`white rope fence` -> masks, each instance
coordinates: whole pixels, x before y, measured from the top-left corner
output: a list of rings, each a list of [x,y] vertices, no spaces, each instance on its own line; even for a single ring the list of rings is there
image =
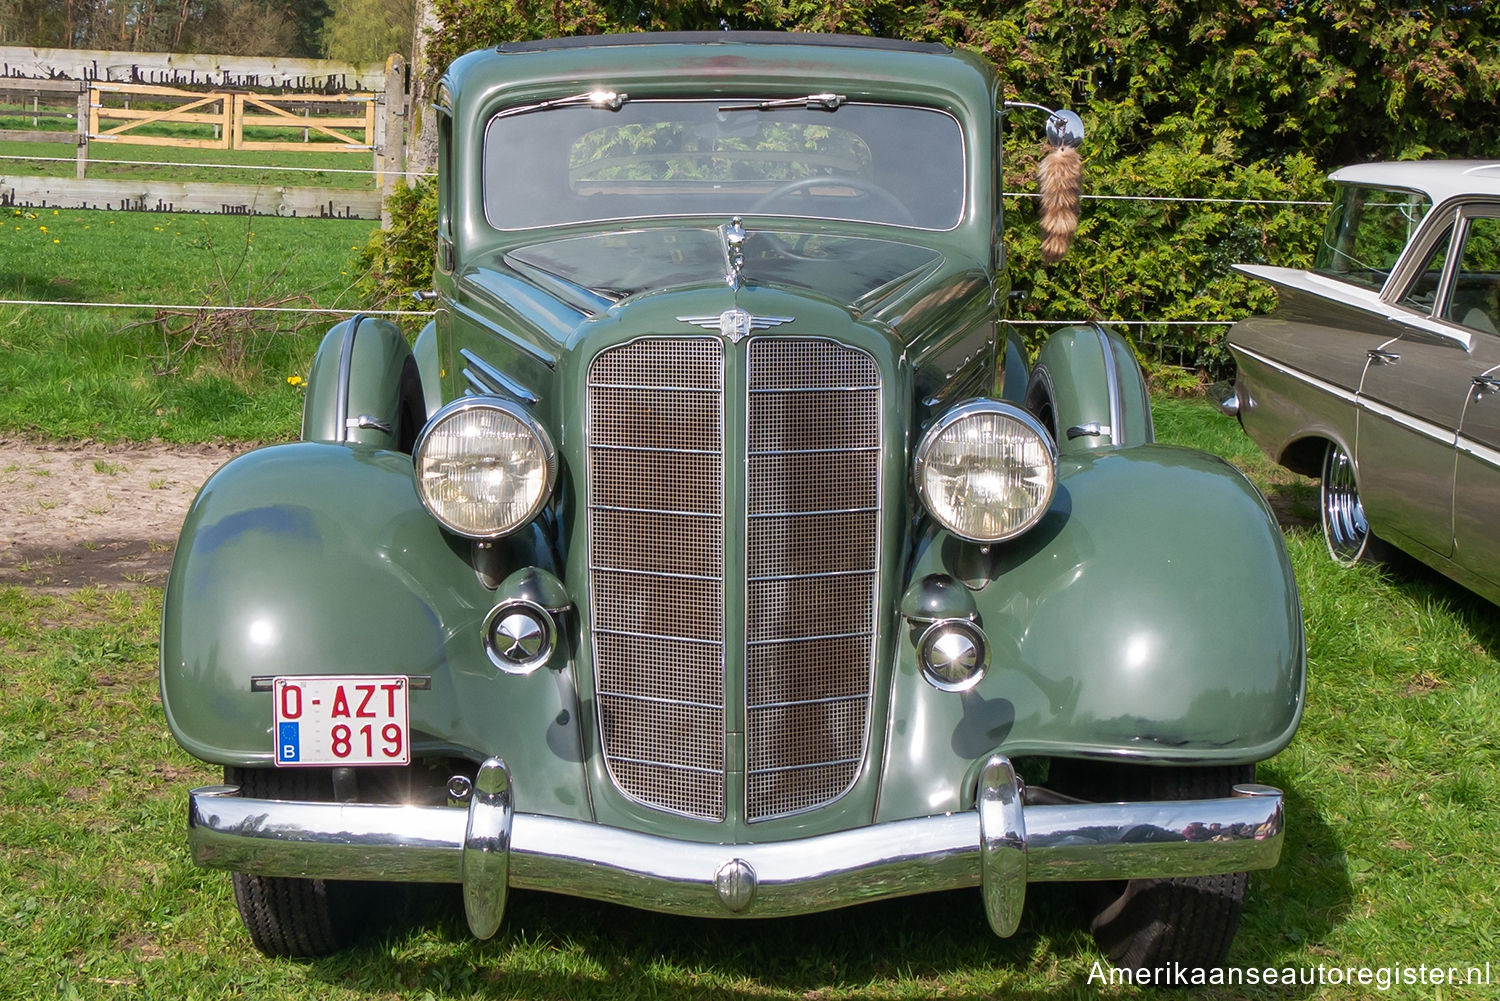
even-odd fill
[[[355,174],[369,176],[400,173],[409,178],[424,178],[437,176],[433,172],[411,171],[379,171],[368,168],[349,168],[206,163],[174,161],[99,159],[91,157],[87,163],[110,165],[251,170],[266,172],[296,172],[334,174]],[[1083,200],[1102,201],[1166,202],[1193,204],[1216,204],[1266,206],[1327,207],[1332,203],[1325,200],[1203,197],[1156,195],[1087,194],[1081,196]],[[12,160],[34,162],[76,163],[76,158],[0,155],[0,161]],[[1040,198],[1039,192],[1031,191],[1003,191],[1003,198]]]
[[[26,299],[0,299],[0,307],[34,307],[94,309],[146,310],[176,313],[257,313],[344,316],[363,315],[381,317],[417,317],[434,315],[428,310],[379,310],[330,307],[243,306],[202,304],[176,304],[125,302],[121,303]],[[1231,326],[1236,320],[1136,320],[1100,319],[1010,319],[1003,321],[1018,326],[1064,326],[1097,323],[1110,326],[1141,327],[1182,327]]]

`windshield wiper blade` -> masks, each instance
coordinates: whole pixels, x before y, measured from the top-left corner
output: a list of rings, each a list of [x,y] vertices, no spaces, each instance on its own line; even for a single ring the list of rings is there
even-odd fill
[[[803,97],[784,99],[776,99],[741,105],[725,105],[718,108],[719,112],[748,111],[759,111],[798,107],[804,107],[808,110],[819,110],[832,112],[848,101],[847,96],[827,92],[807,95]]]
[[[612,111],[617,111],[630,100],[628,94],[600,89],[566,97],[546,100],[536,103],[507,109],[494,116],[499,118],[562,107],[590,107]]]

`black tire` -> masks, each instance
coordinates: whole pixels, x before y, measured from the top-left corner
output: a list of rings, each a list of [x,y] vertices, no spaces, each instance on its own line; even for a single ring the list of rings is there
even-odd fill
[[[346,948],[365,927],[373,884],[330,880],[264,876],[236,872],[231,875],[239,913],[255,947],[267,957],[315,957],[328,955]],[[311,801],[332,801],[333,791],[330,772],[316,769],[275,770],[228,767],[225,771],[226,783],[238,785],[246,797]]]
[[[1388,546],[1370,531],[1358,488],[1353,461],[1340,445],[1329,441],[1322,463],[1320,489],[1320,521],[1328,551],[1336,562],[1346,565],[1381,562],[1389,556]]]
[[[1240,923],[1248,880],[1246,872],[1210,876],[1148,879],[1090,885],[1085,891],[1090,929],[1098,946],[1116,967],[1134,971],[1150,971],[1152,985],[1171,986],[1176,975],[1223,967]],[[1177,767],[1129,766],[1068,761],[1055,763],[1048,787],[1093,801],[1182,800],[1226,797],[1236,784],[1254,782],[1254,765]]]

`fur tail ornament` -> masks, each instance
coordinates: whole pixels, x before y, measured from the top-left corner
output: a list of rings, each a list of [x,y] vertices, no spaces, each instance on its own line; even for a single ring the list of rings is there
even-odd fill
[[[1040,195],[1040,226],[1042,233],[1041,256],[1046,264],[1054,263],[1064,257],[1077,230],[1081,194],[1082,164],[1081,157],[1076,148],[1065,145],[1048,147],[1049,151],[1040,162],[1037,173]]]

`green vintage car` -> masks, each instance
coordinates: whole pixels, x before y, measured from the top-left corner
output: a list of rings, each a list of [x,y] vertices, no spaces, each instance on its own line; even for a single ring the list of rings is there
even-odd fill
[[[207,482],[186,520],[166,595],[161,655],[163,708],[182,746],[226,771],[226,784],[191,792],[188,838],[198,864],[230,870],[250,938],[269,955],[338,949],[379,906],[381,882],[459,883],[473,933],[495,934],[511,887],[548,890],[683,915],[773,918],[932,890],[978,887],[996,934],[1016,932],[1028,883],[1090,881],[1100,890],[1095,935],[1117,964],[1221,964],[1238,923],[1248,871],[1275,865],[1283,838],[1282,794],[1254,783],[1254,765],[1288,745],[1303,709],[1304,649],[1298,597],[1277,526],[1256,488],[1216,457],[1154,443],[1147,396],[1129,345],[1095,325],[1056,331],[1030,365],[1006,316],[1000,193],[1001,80],[985,60],[938,45],[816,35],[715,33],[606,36],[504,45],[457,59],[437,90],[440,143],[434,319],[411,346],[390,322],[358,316],[330,330],[310,372],[302,439],[235,458]],[[1076,115],[1045,115],[1059,153],[1078,140]]]

